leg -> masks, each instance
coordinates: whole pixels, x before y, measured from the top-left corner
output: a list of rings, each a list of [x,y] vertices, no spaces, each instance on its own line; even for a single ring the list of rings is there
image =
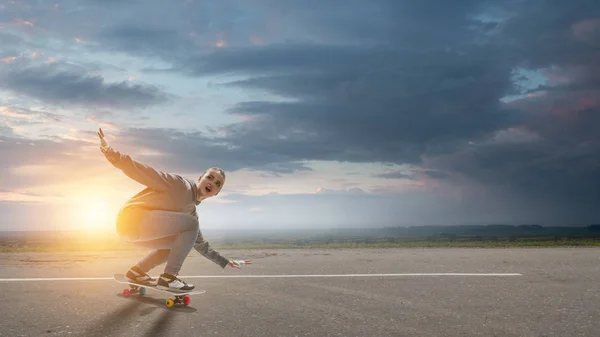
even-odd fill
[[[137,238],[133,239],[132,243],[145,246],[151,246],[157,248],[169,248],[170,250],[165,269],[165,273],[173,275],[177,275],[185,259],[191,250],[199,232],[198,220],[189,214],[164,211],[149,211],[143,216],[138,226]]]
[[[199,232],[199,228],[197,227],[193,230],[187,231],[179,234],[173,243],[167,262],[164,272],[176,276],[179,272],[185,259],[188,255],[191,250]]]
[[[159,239],[147,241],[139,241],[135,242],[136,245],[155,248],[155,250],[150,253],[139,262],[135,267],[145,272],[166,261],[167,263],[165,270],[157,282],[157,287],[165,289],[177,289],[183,291],[194,289],[194,286],[183,281],[176,277],[178,274],[183,262],[191,250],[199,232],[198,228],[193,231],[189,231]]]
[[[136,265],[137,268],[146,273],[148,272],[157,266],[162,264],[166,262],[170,253],[171,248],[176,237],[175,235],[163,238],[154,240],[133,242],[134,245],[142,247],[154,249],[150,253],[140,260]]]
[[[157,266],[167,261],[175,235],[170,237],[148,241],[139,241],[134,244],[142,247],[155,248],[127,272],[126,276],[130,281],[147,285],[155,286],[157,284],[157,280],[148,275],[148,272]]]
[[[119,214],[117,225],[118,232],[129,242],[135,245],[153,248],[156,249],[139,262],[137,267],[145,273],[147,268],[152,268],[163,263],[168,252],[167,260],[166,273],[176,276],[181,268],[183,262],[191,250],[199,231],[198,219],[188,214],[165,211],[127,210]]]
[[[153,269],[157,266],[162,264],[166,262],[169,256],[170,250],[168,249],[155,249],[146,256],[136,264],[136,267],[145,273],[147,273]]]
[[[178,275],[184,260],[192,249],[199,232],[198,227],[194,230],[187,231],[177,235],[174,235],[159,239],[146,241],[137,241],[132,243],[136,245],[144,247],[155,248],[155,250],[151,252],[137,264],[138,268],[146,272],[166,261],[167,263],[164,272],[173,275]]]

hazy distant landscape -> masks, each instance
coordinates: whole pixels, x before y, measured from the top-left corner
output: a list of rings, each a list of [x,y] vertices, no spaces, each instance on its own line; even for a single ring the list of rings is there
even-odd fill
[[[204,237],[217,248],[238,248],[249,249],[280,248],[361,248],[412,247],[512,247],[535,246],[539,247],[550,246],[600,246],[600,224],[577,227],[547,227],[535,225],[427,226],[368,228],[360,229],[354,228],[316,229],[244,230],[203,230]],[[5,252],[32,251],[95,251],[140,249],[123,242],[114,232],[52,231],[0,231],[0,251]]]

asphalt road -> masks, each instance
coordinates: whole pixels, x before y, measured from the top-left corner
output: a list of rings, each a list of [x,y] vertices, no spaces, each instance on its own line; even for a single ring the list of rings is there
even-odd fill
[[[191,305],[168,308],[164,305],[165,294],[150,291],[144,296],[122,297],[124,286],[112,280],[112,273],[125,271],[144,253],[136,252],[68,253],[0,253],[0,336],[254,336],[258,337],[303,336],[496,336],[541,337],[600,336],[600,249],[592,248],[519,249],[405,249],[277,250],[223,251],[232,258],[253,258],[254,264],[240,270],[220,268],[196,253],[191,253],[180,275],[207,293],[192,296]],[[161,273],[160,267],[151,274]]]

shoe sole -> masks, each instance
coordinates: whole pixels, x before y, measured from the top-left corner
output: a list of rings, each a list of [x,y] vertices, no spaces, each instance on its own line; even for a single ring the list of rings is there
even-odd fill
[[[157,289],[173,292],[189,292],[194,290],[196,288],[192,289],[181,289],[173,288],[162,286],[156,286]]]

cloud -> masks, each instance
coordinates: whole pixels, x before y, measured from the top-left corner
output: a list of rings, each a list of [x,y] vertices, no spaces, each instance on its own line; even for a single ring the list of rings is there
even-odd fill
[[[158,86],[109,81],[88,65],[74,68],[63,63],[43,65],[21,61],[40,46],[58,50],[112,53],[142,61],[138,67],[213,83],[211,89],[225,89],[254,94],[224,111],[232,117],[240,117],[240,122],[217,126],[207,132],[144,128],[119,130],[115,146],[129,153],[151,149],[162,155],[150,159],[170,170],[199,171],[209,166],[267,171],[277,175],[309,170],[309,161],[321,161],[407,165],[416,179],[444,185],[482,208],[481,200],[519,208],[522,214],[540,214],[551,208],[555,218],[593,219],[600,199],[591,182],[599,181],[600,140],[595,125],[599,124],[600,65],[598,59],[600,30],[597,1],[582,1],[576,6],[557,0],[540,2],[463,0],[448,2],[357,1],[299,2],[269,0],[254,2],[112,2],[108,5],[95,1],[61,3],[58,14],[49,4],[33,4],[26,8],[8,7],[0,16],[12,31],[0,34],[0,40],[8,46],[0,58],[0,87],[51,104],[113,108],[149,107],[169,101],[171,96]],[[403,171],[372,174],[380,178],[406,178]],[[16,26],[15,17],[36,24]],[[260,36],[262,43],[253,42],[252,36]],[[9,133],[13,124],[0,126]],[[103,25],[111,14],[111,27]],[[75,37],[86,43],[75,43]]]
[[[14,106],[0,105],[0,115],[4,116],[5,120],[10,120],[16,124],[38,124],[46,122],[61,122],[61,115],[45,111],[35,111],[30,109],[19,107]]]
[[[366,192],[359,188],[353,188],[341,190],[336,190],[319,187],[315,192],[317,194],[324,194],[333,195],[333,194],[358,195],[365,194]]]
[[[65,178],[74,173],[72,170],[64,170],[72,165],[79,162],[79,159],[69,155],[76,148],[87,144],[82,142],[65,140],[60,142],[46,139],[25,139],[9,134],[2,132],[0,135],[0,157],[5,158],[10,158],[10,160],[1,160],[0,167],[3,173],[0,177],[0,185],[5,189],[24,188],[51,181],[56,178],[53,174],[56,174]],[[48,169],[53,167],[64,168],[61,170]]]
[[[562,215],[590,219],[599,214],[592,207],[600,198],[588,182],[598,180],[600,140],[593,126],[599,124],[598,102],[599,66],[597,59],[596,26],[587,14],[600,7],[591,1],[580,7],[566,9],[560,1],[541,8],[537,4],[501,3],[492,4],[508,13],[498,19],[474,19],[480,7],[473,2],[461,2],[460,10],[445,12],[442,24],[430,19],[428,31],[416,20],[386,22],[386,32],[397,32],[401,27],[415,35],[405,45],[401,37],[395,40],[373,35],[373,40],[390,42],[386,48],[357,44],[285,43],[224,49],[178,61],[173,69],[192,76],[236,74],[246,78],[224,84],[280,96],[287,101],[250,101],[237,104],[229,113],[246,117],[246,122],[227,126],[225,141],[236,146],[274,155],[287,155],[292,160],[325,160],[409,164],[423,168],[426,176],[443,180],[457,187],[484,184],[493,190],[498,187],[557,205],[565,201],[571,208]],[[515,73],[523,66],[548,77],[548,84],[525,89],[515,82]],[[338,21],[319,21],[331,36],[342,37],[342,27],[335,27]],[[411,7],[405,14],[428,13],[434,7],[430,3]],[[514,103],[504,104],[502,98],[518,93],[533,94]],[[393,13],[403,5],[379,2]],[[303,12],[299,17],[309,16],[305,25],[315,30],[310,13]],[[561,21],[549,21],[553,17],[561,17]]]
[[[126,52],[135,55],[148,55],[152,57],[169,60],[175,58],[191,53],[194,49],[193,39],[182,32],[178,32],[175,28],[171,28],[163,26],[159,27],[152,25],[144,26],[146,25],[121,24],[98,33],[98,39],[107,43],[107,48]]]
[[[378,174],[374,174],[373,176],[381,178],[390,179],[406,179],[410,180],[415,179],[414,177],[409,174],[407,174],[402,172],[397,171],[393,172],[390,172]]]
[[[27,60],[14,64],[6,65],[0,69],[0,88],[15,93],[28,96],[55,105],[119,108],[131,108],[146,107],[165,102],[169,99],[169,95],[156,86],[139,84],[133,84],[127,81],[116,83],[107,83],[102,76],[87,74],[79,68],[57,63],[37,65]]]
[[[245,74],[252,77],[226,84],[252,90],[261,90],[291,99],[285,102],[259,101],[241,103],[229,110],[230,114],[246,116],[251,121],[226,127],[227,141],[234,144],[243,144],[264,152],[290,154],[301,160],[333,160],[357,162],[384,162],[400,164],[419,164],[423,154],[450,152],[471,140],[486,137],[498,130],[518,125],[526,119],[527,115],[499,104],[498,99],[512,88],[510,67],[499,58],[497,64],[490,64],[490,57],[481,53],[465,56],[452,52],[410,52],[387,49],[375,50],[356,47],[300,46],[281,45],[235,49],[215,52],[201,62],[193,63],[203,67],[194,71]]]
[[[10,33],[0,32],[0,43],[3,47],[3,51],[0,54],[2,57],[16,54],[16,47],[20,45],[24,42],[24,39],[16,35]]]
[[[14,133],[13,128],[7,125],[6,125],[4,121],[0,121],[0,134],[4,136],[5,137],[10,137],[14,135]],[[0,138],[0,143],[5,141],[3,138]]]
[[[427,176],[431,178],[438,179],[444,179],[450,177],[450,174],[446,172],[439,171],[433,170],[426,170],[422,172]]]

